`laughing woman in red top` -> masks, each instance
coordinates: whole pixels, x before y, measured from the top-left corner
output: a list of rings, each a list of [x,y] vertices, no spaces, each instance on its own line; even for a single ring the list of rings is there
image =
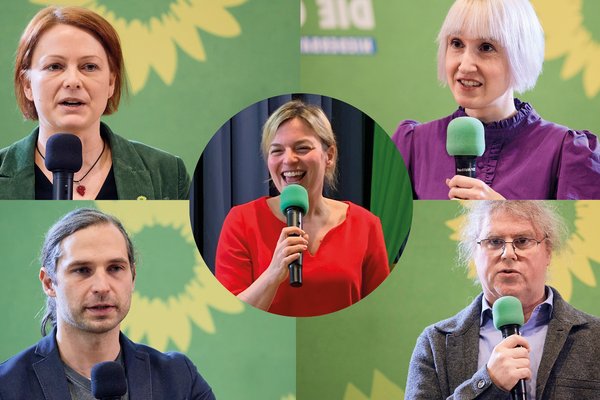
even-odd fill
[[[288,184],[300,184],[308,191],[309,209],[303,220],[303,228],[287,227],[285,217],[280,210],[280,196],[266,197],[232,208],[225,220],[218,245],[216,259],[216,276],[225,287],[244,301],[256,307],[273,313],[291,316],[310,316],[326,314],[346,307],[362,299],[377,287],[389,274],[386,248],[379,219],[364,208],[349,202],[337,201],[323,196],[324,184],[334,186],[336,179],[337,145],[329,120],[320,108],[297,101],[290,101],[271,114],[264,127],[261,146],[273,183],[280,193]],[[288,284],[288,265],[299,257],[299,252],[303,252],[303,285],[299,289]]]

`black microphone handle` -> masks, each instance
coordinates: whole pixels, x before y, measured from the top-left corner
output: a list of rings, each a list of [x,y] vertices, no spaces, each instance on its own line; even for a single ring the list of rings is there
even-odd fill
[[[511,396],[512,400],[527,400],[525,380],[520,379],[517,383],[511,390]],[[501,327],[501,329],[503,340],[509,336],[517,334],[518,335],[520,334],[519,325],[506,325]]]
[[[454,156],[455,160],[456,171],[456,175],[466,176],[467,177],[476,178],[476,156]]]
[[[302,287],[302,253],[299,253],[300,257],[292,262],[288,265],[289,273],[289,280],[290,286],[295,287]],[[293,226],[298,227],[302,229],[302,212],[298,208],[294,207],[287,207],[286,212],[287,226]],[[298,236],[297,234],[292,236]]]
[[[74,173],[69,171],[53,171],[53,192],[52,196],[53,200],[73,200],[73,181]]]

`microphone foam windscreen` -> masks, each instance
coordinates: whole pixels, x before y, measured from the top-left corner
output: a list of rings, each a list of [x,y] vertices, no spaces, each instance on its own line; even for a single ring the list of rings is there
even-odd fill
[[[521,302],[516,297],[510,296],[504,296],[495,301],[492,308],[493,322],[496,329],[500,330],[502,326],[511,325],[515,325],[522,326],[524,323],[524,317]]]
[[[48,170],[53,171],[66,171],[75,173],[75,172],[79,171],[82,165],[82,145],[80,139],[76,135],[67,133],[58,133],[51,136],[46,143],[45,165]]]
[[[447,136],[446,147],[447,151],[450,156],[481,156],[485,150],[485,133],[483,125],[478,119],[470,117],[459,117],[452,120],[447,127]]]
[[[117,362],[110,361],[100,363],[93,366],[91,372],[91,383],[92,395],[97,399],[112,398],[122,396],[127,392],[127,383],[125,373],[123,367]]]
[[[300,208],[305,215],[308,212],[309,208],[308,194],[306,190],[303,186],[296,184],[290,184],[284,188],[281,194],[280,199],[280,210],[285,214],[287,209],[290,207]]]

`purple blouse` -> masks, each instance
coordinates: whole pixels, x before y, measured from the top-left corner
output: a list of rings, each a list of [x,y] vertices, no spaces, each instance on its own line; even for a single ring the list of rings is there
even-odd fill
[[[543,120],[529,104],[515,99],[517,114],[505,120],[484,124],[486,149],[483,155],[477,158],[477,178],[508,199],[600,199],[600,147],[596,136],[588,131],[574,131],[554,123]],[[413,187],[414,199],[448,199],[449,189],[444,180],[455,175],[455,159],[446,152],[446,129],[452,119],[467,115],[462,107],[450,116],[423,124],[410,120],[402,121],[392,139],[403,156]]]

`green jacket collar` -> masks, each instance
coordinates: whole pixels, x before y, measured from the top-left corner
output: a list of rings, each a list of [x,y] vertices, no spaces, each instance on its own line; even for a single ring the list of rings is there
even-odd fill
[[[155,191],[149,170],[136,150],[133,143],[113,133],[106,124],[101,123],[100,130],[102,136],[108,143],[112,152],[113,168],[119,199],[155,199]],[[31,134],[0,151],[0,199],[35,199],[35,171],[34,154],[40,128],[35,128]]]
[[[13,144],[7,148],[0,151],[0,198],[5,199],[35,199],[34,158],[34,154],[38,136],[38,127],[31,134]]]

